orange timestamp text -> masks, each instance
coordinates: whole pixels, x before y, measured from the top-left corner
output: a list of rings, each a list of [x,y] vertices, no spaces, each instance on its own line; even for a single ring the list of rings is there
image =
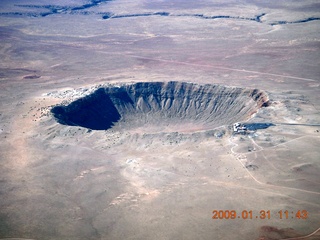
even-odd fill
[[[269,219],[273,218],[282,219],[302,219],[304,220],[308,218],[308,211],[304,210],[291,211],[285,210],[281,210],[275,213],[271,213],[271,211],[269,210],[259,210],[261,211],[245,210],[240,211],[232,210],[213,210],[212,213],[212,219]]]

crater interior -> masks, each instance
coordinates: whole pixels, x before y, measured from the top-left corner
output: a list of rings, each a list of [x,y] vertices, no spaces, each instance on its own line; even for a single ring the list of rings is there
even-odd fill
[[[115,86],[101,87],[89,95],[79,99],[65,106],[55,106],[51,111],[58,122],[64,125],[79,126],[94,130],[107,130],[111,128],[132,130],[135,129],[158,131],[192,131],[209,129],[236,122],[245,120],[249,118],[260,108],[268,105],[268,97],[265,92],[257,89],[250,89],[208,84],[203,85],[183,82],[140,82],[132,84],[126,84],[119,86]]]

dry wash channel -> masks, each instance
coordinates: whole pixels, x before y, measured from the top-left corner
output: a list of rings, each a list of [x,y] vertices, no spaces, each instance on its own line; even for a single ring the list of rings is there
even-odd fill
[[[91,94],[75,101],[66,106],[57,106],[52,109],[52,113],[59,123],[72,126],[79,126],[94,130],[106,130],[112,128],[126,130],[143,127],[155,129],[155,131],[160,131],[166,129],[170,131],[211,129],[223,125],[230,124],[247,119],[260,108],[268,105],[268,97],[265,92],[255,89],[247,89],[208,84],[202,85],[192,83],[178,82],[142,82],[133,84],[126,84],[119,86],[109,86],[100,88]]]

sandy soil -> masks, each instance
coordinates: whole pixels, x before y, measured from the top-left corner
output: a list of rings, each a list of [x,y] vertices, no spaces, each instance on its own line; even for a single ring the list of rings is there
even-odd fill
[[[255,1],[240,1],[188,3],[181,1],[100,1],[61,1],[55,5],[48,1],[36,3],[16,0],[1,3],[0,22],[0,139],[0,239],[10,239],[237,239],[244,240],[319,239],[320,198],[320,172],[319,57],[319,7],[317,1],[266,3]],[[146,125],[136,127],[129,130],[119,127],[98,131],[76,126],[60,125],[49,111],[55,104],[67,104],[106,84],[117,85],[127,83],[173,81],[212,84],[262,90],[269,95],[271,106],[259,109],[246,123],[274,123],[270,127],[257,130],[246,135],[234,134],[229,123],[214,129],[207,129],[192,123],[160,129]],[[236,211],[236,219],[213,219],[215,211]]]

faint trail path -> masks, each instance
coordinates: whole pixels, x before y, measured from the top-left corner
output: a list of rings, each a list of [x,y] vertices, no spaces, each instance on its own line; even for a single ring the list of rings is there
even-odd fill
[[[273,146],[268,147],[268,149],[276,148],[276,147],[287,144],[288,143],[302,138],[311,137],[316,137],[318,136],[308,135],[304,135],[297,137],[293,139],[289,140],[286,142],[280,143]],[[260,152],[265,150],[266,149],[261,147],[257,144],[261,149],[254,151],[254,153],[255,153]],[[233,152],[233,148],[237,147],[235,146],[233,146],[231,151],[235,154],[239,154],[240,153]],[[253,152],[249,153],[246,154],[249,154],[253,153]],[[235,143],[232,144],[235,145],[235,144],[238,145]],[[229,141],[230,143],[230,140]]]
[[[282,171],[280,170],[274,166],[274,164],[270,161],[269,160],[265,155],[264,152],[264,148],[257,144],[255,140],[252,138],[250,138],[250,139],[253,144],[254,145],[259,149],[253,152],[255,153],[260,152],[261,152],[261,154],[265,160],[265,161],[269,163],[270,166],[274,169],[278,171]]]
[[[207,67],[219,69],[234,71],[248,73],[252,73],[256,74],[273,76],[280,77],[295,79],[312,82],[319,82],[319,80],[312,79],[308,78],[304,78],[286,75],[285,75],[270,73],[256,71],[241,69],[231,68],[218,66],[214,65],[204,64],[191,63],[178,61],[169,60],[154,58],[138,56],[139,55],[126,54],[124,55],[142,59],[157,61],[169,63],[182,64],[184,65],[197,66]]]
[[[251,141],[253,145],[257,147],[258,151],[262,151],[264,148],[260,146],[255,142],[253,138],[250,138]]]
[[[264,72],[263,72],[241,69],[224,67],[215,65],[207,64],[192,63],[180,61],[175,61],[166,59],[162,59],[150,57],[146,57],[133,54],[129,53],[121,53],[109,52],[101,50],[100,51],[96,51],[98,52],[111,55],[119,55],[131,57],[139,59],[149,60],[167,63],[178,64],[200,67],[206,67],[225,70],[240,72],[247,73],[271,76],[280,77],[299,80],[311,82],[320,82],[320,80],[307,78],[298,77],[294,76],[277,74]]]
[[[230,137],[228,140],[232,145],[234,145],[230,150],[234,155],[237,161],[241,164],[248,174],[254,181],[260,185],[267,186],[265,187],[271,188],[269,187],[284,189],[292,190],[297,191],[314,194],[320,195],[320,192],[311,191],[295,188],[288,187],[276,185],[270,184],[268,184],[261,182],[253,176],[251,172],[248,170],[243,162],[241,162],[239,157],[240,155],[233,150],[234,148],[238,146],[238,144],[233,142]]]
[[[273,146],[269,148],[274,148],[280,146],[280,145],[284,145],[297,140],[300,139],[308,137],[320,138],[319,137],[311,135],[304,135],[299,137],[298,137],[290,140],[286,142],[280,143],[274,146]]]
[[[309,124],[295,123],[279,123],[276,122],[272,124],[279,125],[286,125],[301,126],[320,126],[320,124]]]

